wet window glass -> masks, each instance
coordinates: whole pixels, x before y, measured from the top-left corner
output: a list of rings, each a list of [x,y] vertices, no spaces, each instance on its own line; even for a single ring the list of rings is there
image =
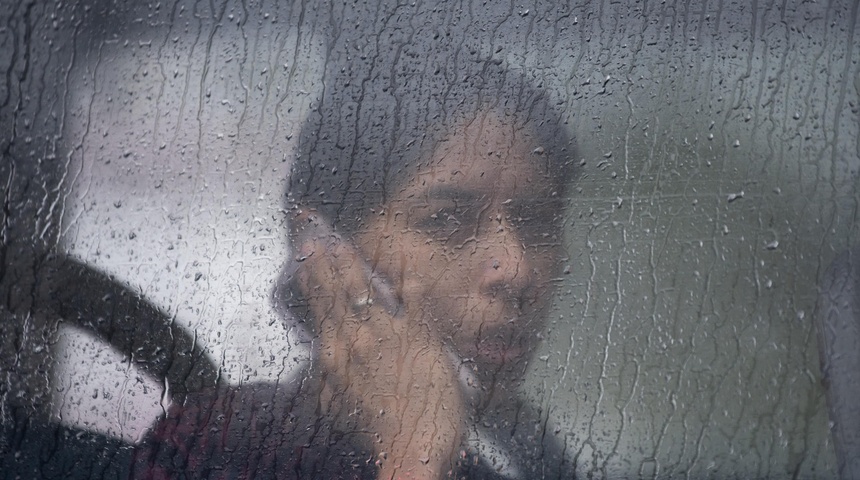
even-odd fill
[[[47,2],[0,0],[0,424],[0,468],[8,478],[850,478],[860,475],[860,285],[860,131],[859,4],[848,0],[828,2],[581,2],[180,0]]]

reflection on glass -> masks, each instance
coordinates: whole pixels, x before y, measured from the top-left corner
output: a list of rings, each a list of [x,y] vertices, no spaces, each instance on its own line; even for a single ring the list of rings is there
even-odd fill
[[[853,281],[860,230],[857,27],[860,10],[856,1],[804,2],[488,2],[114,1],[45,2],[0,0],[0,211],[0,473],[23,478],[203,477],[208,478],[445,476],[635,478],[827,478],[852,476],[857,375]]]

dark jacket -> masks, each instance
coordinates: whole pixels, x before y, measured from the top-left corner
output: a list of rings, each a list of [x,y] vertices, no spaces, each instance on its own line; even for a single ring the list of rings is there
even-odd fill
[[[320,413],[317,376],[307,376],[288,386],[256,385],[226,388],[188,397],[183,405],[174,405],[134,454],[133,469],[135,478],[158,480],[178,478],[235,479],[375,479],[378,474],[373,450],[366,440],[370,435],[360,431],[354,419],[333,418]],[[464,446],[448,478],[489,479],[511,478],[496,471],[513,463],[520,479],[573,478],[571,465],[565,465],[557,440],[545,428],[545,422],[522,403],[516,402],[502,412],[486,413],[475,419],[484,439],[506,451],[504,459],[496,456],[494,447]]]

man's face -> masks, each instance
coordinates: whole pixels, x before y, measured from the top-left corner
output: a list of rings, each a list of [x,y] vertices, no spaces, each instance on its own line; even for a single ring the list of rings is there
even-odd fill
[[[472,365],[485,386],[488,382],[509,381],[519,376],[542,328],[560,253],[560,220],[562,201],[556,192],[557,180],[547,176],[541,146],[533,143],[528,132],[508,125],[493,113],[485,113],[455,129],[411,180],[387,202],[383,215],[372,215],[366,228],[355,235],[358,246],[376,270],[389,277],[403,301],[407,321],[420,322],[455,350],[461,359]]]

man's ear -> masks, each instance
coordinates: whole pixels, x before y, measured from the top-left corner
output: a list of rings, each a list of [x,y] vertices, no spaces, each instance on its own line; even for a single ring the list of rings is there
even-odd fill
[[[288,211],[288,235],[289,257],[280,272],[271,293],[271,299],[272,303],[285,319],[288,327],[295,326],[300,337],[313,335],[313,322],[310,313],[306,295],[310,288],[307,275],[300,275],[300,266],[314,254],[313,247],[315,239],[325,234],[325,227],[320,228],[320,225],[327,225],[327,221],[322,214],[315,209],[298,206]]]
[[[299,264],[295,257],[295,251],[291,247],[289,260],[287,261],[279,274],[271,293],[271,300],[276,309],[281,313],[283,318],[288,319],[288,323],[296,323],[295,321],[301,322],[308,317],[307,302],[305,297],[306,285],[302,285],[298,272]]]
[[[291,251],[295,253],[300,253],[307,240],[319,240],[329,238],[335,238],[340,240],[339,235],[334,231],[333,224],[327,216],[313,208],[296,208],[289,219],[289,240],[291,247]]]
[[[307,303],[304,299],[311,287],[307,283],[309,279],[307,272],[302,269],[302,264],[313,259],[314,255],[323,255],[325,250],[328,246],[344,241],[333,229],[327,218],[314,208],[296,208],[289,221],[289,244],[290,259],[282,270],[273,293],[273,299],[277,305],[292,308],[297,306],[297,302],[303,304]]]

